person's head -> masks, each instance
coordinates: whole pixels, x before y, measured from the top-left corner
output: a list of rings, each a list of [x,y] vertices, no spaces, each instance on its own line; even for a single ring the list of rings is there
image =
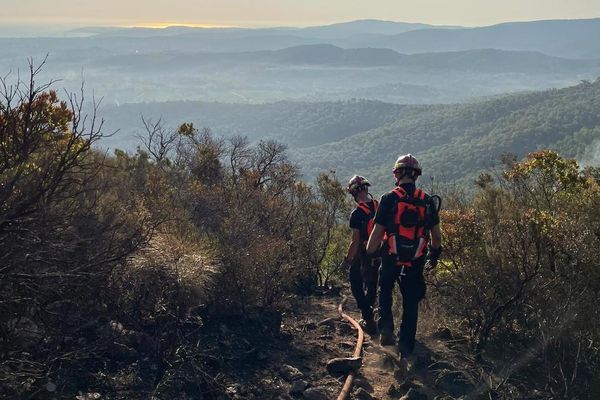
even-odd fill
[[[360,202],[365,201],[368,197],[368,187],[371,186],[370,182],[362,176],[356,175],[349,180],[347,190],[354,198],[355,201]]]
[[[396,184],[407,183],[411,182],[414,183],[418,178],[422,172],[421,166],[419,162],[415,157],[410,154],[402,155],[396,160],[393,168],[393,172],[396,179]]]

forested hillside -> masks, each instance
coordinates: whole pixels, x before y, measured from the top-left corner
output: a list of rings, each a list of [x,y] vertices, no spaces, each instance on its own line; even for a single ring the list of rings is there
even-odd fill
[[[478,171],[497,164],[499,156],[505,153],[513,153],[520,157],[531,151],[546,148],[556,149],[566,156],[583,158],[592,156],[587,148],[600,139],[600,79],[593,83],[587,82],[566,89],[505,96],[495,99],[464,105],[435,105],[412,108],[395,121],[374,129],[351,136],[339,141],[304,149],[294,149],[294,156],[301,164],[306,175],[313,176],[318,170],[336,169],[343,177],[358,173],[371,177],[383,189],[390,185],[390,167],[398,154],[410,152],[416,155],[422,160],[425,170],[424,179],[434,175],[439,181],[447,183],[475,177]]]
[[[313,146],[338,140],[366,130],[372,129],[394,120],[411,107],[375,101],[356,100],[340,102],[281,102],[266,104],[232,104],[183,101],[179,102],[126,104],[116,107],[105,107],[101,113],[106,120],[106,131],[121,130],[114,137],[106,139],[102,144],[112,147],[134,149],[139,142],[135,135],[143,130],[141,115],[156,122],[161,117],[164,127],[173,127],[183,122],[190,122],[198,126],[208,127],[217,134],[227,136],[243,135],[252,140],[272,138],[296,148]]]

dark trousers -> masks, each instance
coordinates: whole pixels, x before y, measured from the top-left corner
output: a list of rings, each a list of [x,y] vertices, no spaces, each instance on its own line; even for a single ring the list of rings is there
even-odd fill
[[[410,353],[414,350],[418,316],[419,303],[425,296],[426,288],[423,273],[425,258],[415,261],[412,266],[406,266],[404,269],[404,276],[401,276],[402,268],[396,265],[394,259],[386,257],[382,265],[379,278],[379,312],[380,318],[378,322],[378,327],[380,331],[386,330],[389,332],[394,332],[394,323],[392,310],[393,302],[393,290],[397,281],[400,280],[400,289],[402,296],[402,317],[400,329],[398,334],[400,350],[406,353]]]
[[[378,278],[379,263],[377,259],[374,263],[371,258],[363,255],[356,257],[351,265],[349,273],[349,279],[353,295],[356,300],[357,306],[361,311],[363,319],[369,319],[373,317],[373,307],[376,299]]]

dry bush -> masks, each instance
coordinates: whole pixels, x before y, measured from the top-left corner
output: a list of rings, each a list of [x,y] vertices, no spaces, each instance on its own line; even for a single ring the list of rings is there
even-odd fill
[[[122,319],[137,325],[152,325],[160,321],[170,320],[176,322],[185,320],[191,308],[205,305],[209,299],[215,277],[219,270],[219,265],[208,249],[199,247],[197,242],[187,243],[180,237],[162,233],[154,236],[150,242],[127,259],[125,263],[113,271],[111,282],[111,289]]]
[[[11,397],[33,395],[50,379],[77,369],[61,368],[91,357],[86,332],[106,311],[110,302],[107,293],[109,278],[115,265],[142,244],[155,227],[141,196],[132,196],[119,178],[123,176],[111,166],[106,157],[92,149],[92,145],[103,136],[101,121],[94,119],[95,104],[89,117],[83,114],[83,96],[70,95],[67,102],[61,101],[48,84],[37,86],[34,80],[40,69],[31,66],[29,80],[11,85],[4,79],[0,109],[0,280],[0,395]]]
[[[445,211],[442,216],[446,250],[434,280],[436,291],[449,317],[468,333],[478,356],[501,347],[503,360],[511,366],[501,371],[502,376],[513,377],[524,372],[526,366],[542,366],[528,370],[524,378],[530,386],[536,387],[551,397],[569,397],[590,398],[590,390],[600,369],[599,357],[600,313],[595,305],[600,291],[600,277],[597,250],[600,245],[600,214],[597,205],[600,201],[600,187],[591,176],[582,175],[574,161],[562,159],[555,153],[547,151],[530,154],[521,164],[509,160],[503,178],[496,184],[489,177],[479,180],[482,189],[467,209]]]

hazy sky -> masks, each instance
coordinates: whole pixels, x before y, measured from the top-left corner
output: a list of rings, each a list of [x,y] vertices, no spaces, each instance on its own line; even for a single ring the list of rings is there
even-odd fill
[[[382,0],[161,0],[0,0],[0,26],[28,24],[111,25],[200,24],[226,26],[266,26],[289,25],[300,26],[372,18],[400,21],[476,26],[492,24],[505,21],[566,18],[589,18],[600,17],[600,0]]]

